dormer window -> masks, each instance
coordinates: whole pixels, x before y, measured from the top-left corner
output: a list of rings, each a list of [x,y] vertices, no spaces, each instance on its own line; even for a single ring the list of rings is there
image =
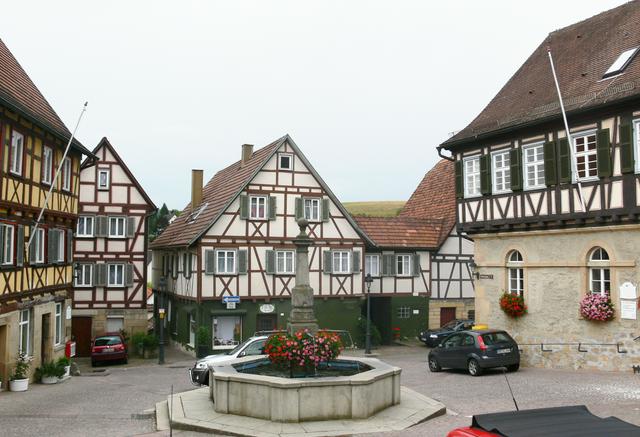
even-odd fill
[[[637,53],[640,47],[636,47],[625,51],[621,54],[618,57],[605,73],[602,78],[604,79],[621,74],[631,62]]]
[[[98,172],[98,190],[107,190],[109,189],[110,177],[110,171],[107,169],[99,169]]]
[[[278,166],[279,170],[293,170],[293,154],[283,153],[282,153],[278,155]]]

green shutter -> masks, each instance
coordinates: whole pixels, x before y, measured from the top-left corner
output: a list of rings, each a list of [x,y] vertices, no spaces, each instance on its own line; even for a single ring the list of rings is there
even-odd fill
[[[103,264],[96,264],[95,267],[94,284],[97,286],[106,286],[107,280],[107,264],[101,263]]]
[[[126,236],[127,238],[131,238],[135,236],[136,225],[135,218],[135,217],[127,217],[126,220]]]
[[[520,148],[513,149],[509,151],[510,162],[510,182],[512,191],[520,191],[523,189],[522,170],[522,149]]]
[[[30,228],[30,233],[31,242],[29,246],[29,263],[33,266],[36,262],[37,255],[38,237],[36,227],[32,226]]]
[[[248,196],[244,195],[240,195],[239,197],[240,207],[240,219],[248,219],[249,204],[249,200]]]
[[[361,271],[361,255],[359,251],[353,251],[352,254],[352,273],[360,273]]]
[[[332,254],[330,250],[327,250],[323,252],[323,273],[327,274],[331,274],[332,272]]]
[[[67,229],[65,232],[66,236],[66,246],[67,258],[66,262],[68,263],[72,263],[73,261],[73,233],[71,229]]]
[[[395,254],[382,254],[382,276],[388,277],[391,276],[395,276]]]
[[[480,157],[480,176],[481,190],[481,194],[486,195],[491,195],[491,159],[490,155],[486,154],[481,156]]]
[[[567,183],[571,182],[571,156],[569,147],[569,143],[567,138],[561,138],[558,142],[560,168],[559,183]]]
[[[248,266],[248,254],[247,250],[238,250],[237,254],[238,260],[238,273],[239,275],[243,275],[247,274]]]
[[[303,217],[303,198],[300,197],[295,199],[295,217],[296,221]]]
[[[207,249],[209,250],[205,250],[204,254],[205,258],[205,274],[210,275],[216,274],[215,273],[215,250],[211,249]]]
[[[421,275],[421,271],[420,256],[419,254],[414,254],[412,257],[413,262],[412,271],[412,276],[417,277]]]
[[[4,225],[0,225],[0,264],[4,262],[4,251],[5,253],[4,246],[4,237],[5,227]]]
[[[624,124],[621,124],[619,129],[620,141],[620,149],[621,171],[623,173],[633,173],[635,169],[633,143],[632,139],[633,137],[633,131],[632,124],[628,123]]]
[[[271,220],[275,220],[276,218],[276,197],[270,196],[268,198],[269,205],[268,208],[268,219]]]
[[[126,273],[125,286],[129,287],[133,286],[134,278],[134,267],[132,263],[127,263],[125,267],[126,267]]]
[[[555,143],[551,141],[545,142],[543,147],[544,153],[544,162],[545,180],[545,184],[548,186],[557,185],[556,158],[556,150]]]
[[[25,249],[24,238],[24,225],[17,225],[16,252],[16,266],[22,266],[24,262],[24,253]]]
[[[459,160],[455,162],[455,178],[456,198],[463,198],[464,196],[463,161]]]
[[[327,222],[329,221],[330,211],[330,204],[329,199],[323,198],[322,201],[322,212],[321,210],[322,216],[322,220],[323,222]]]
[[[610,177],[612,174],[610,133],[609,129],[600,129],[597,133],[597,163],[598,177],[601,178]]]
[[[265,269],[267,274],[275,274],[275,251],[273,250],[267,250],[265,256],[266,257],[265,264]]]

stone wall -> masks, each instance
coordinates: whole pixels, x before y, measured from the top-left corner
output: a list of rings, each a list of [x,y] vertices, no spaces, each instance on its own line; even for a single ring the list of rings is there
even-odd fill
[[[475,304],[474,299],[432,299],[429,300],[429,310],[428,325],[429,329],[436,329],[441,326],[440,313],[440,309],[444,307],[456,307],[456,318],[461,319],[469,318],[469,312],[475,310]]]
[[[640,365],[640,341],[633,340],[640,335],[640,321],[620,318],[619,286],[627,281],[637,285],[640,280],[639,264],[640,260],[640,226],[635,225],[590,228],[504,233],[474,235],[475,247],[475,260],[482,275],[493,275],[493,279],[476,280],[476,323],[487,323],[492,328],[506,329],[523,345],[523,364],[542,367],[633,371],[631,365]],[[601,246],[609,253],[611,274],[611,295],[616,311],[615,320],[608,322],[594,322],[581,318],[578,303],[589,289],[589,270],[587,261],[592,248]],[[529,313],[519,319],[513,319],[505,315],[498,305],[500,295],[508,288],[506,260],[510,250],[519,249],[524,259],[524,295]],[[628,353],[618,353],[616,342]],[[544,343],[550,352],[541,351],[540,343]],[[605,343],[613,345],[588,346],[593,343]],[[578,343],[583,343],[584,352],[578,351]],[[570,345],[555,345],[551,343],[573,343]]]

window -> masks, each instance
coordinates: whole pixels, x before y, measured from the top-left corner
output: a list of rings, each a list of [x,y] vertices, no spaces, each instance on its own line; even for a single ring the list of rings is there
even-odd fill
[[[29,355],[31,351],[31,331],[30,327],[31,319],[31,309],[25,309],[20,312],[19,327],[19,352]]]
[[[464,159],[464,185],[465,197],[475,197],[480,195],[480,171],[479,156]]]
[[[597,151],[596,134],[595,130],[590,132],[572,136],[575,154],[576,169],[577,175],[577,180],[585,180],[597,178],[598,171],[597,166]]]
[[[635,169],[636,173],[640,173],[640,119],[634,120],[633,125],[633,133],[634,137],[635,145],[633,146],[635,151]]]
[[[54,344],[59,346],[62,342],[63,323],[62,312],[62,303],[55,303],[55,325]]]
[[[10,157],[10,172],[17,175],[22,175],[23,159],[23,152],[24,138],[22,134],[13,130],[12,135]]]
[[[49,262],[53,263],[57,263],[64,262],[65,256],[65,240],[64,242],[65,231],[58,229],[50,229],[48,233],[49,247],[48,246],[49,254],[48,252]]]
[[[62,185],[62,189],[68,191],[72,190],[71,189],[71,160],[68,156],[64,161],[62,171],[63,180]]]
[[[109,237],[120,238],[125,237],[125,217],[109,217]]]
[[[524,270],[522,266],[523,262],[523,258],[520,252],[514,249],[509,255],[507,260],[508,276],[508,289],[510,293],[522,296],[524,289]]]
[[[365,275],[369,274],[373,277],[380,277],[380,255],[365,255]]]
[[[640,47],[636,47],[627,50],[622,53],[619,56],[604,74],[603,79],[611,77],[622,73],[632,60],[640,48]]]
[[[94,233],[94,216],[81,216],[78,218],[76,236],[79,237],[93,237]]]
[[[53,160],[52,162],[53,152],[50,147],[44,146],[43,149],[42,165],[41,172],[42,176],[41,179],[42,183],[51,184],[52,180],[52,176]]]
[[[611,262],[608,253],[602,247],[596,247],[591,253],[589,261],[589,269],[590,293],[599,293],[603,294],[611,292],[611,275],[609,263]]]
[[[36,231],[36,235],[32,238],[34,238],[33,248],[34,246],[35,253],[32,258],[35,263],[40,264],[44,263],[45,259],[44,254],[45,256],[45,230],[39,227]]]
[[[406,306],[400,306],[402,307],[398,307],[397,315],[399,319],[406,319],[410,318],[411,314],[411,308]]]
[[[509,151],[504,151],[500,152],[496,152],[492,154],[493,184],[493,193],[496,194],[507,192],[510,190],[510,156]]]
[[[107,169],[102,169],[98,170],[98,190],[107,190],[109,189],[110,177],[110,171]]]
[[[397,276],[411,276],[411,255],[405,254],[401,255],[396,255],[396,270]]]
[[[314,198],[313,199],[305,198],[304,201],[304,218],[310,221],[320,221],[320,199]]]
[[[545,187],[544,156],[544,147],[542,143],[538,144],[523,146],[523,155],[524,179],[525,189],[533,189]]]
[[[76,272],[75,285],[78,287],[88,287],[92,286],[93,266],[92,264],[79,264],[78,268]]]
[[[239,343],[242,337],[241,335],[242,329],[242,320],[240,316],[217,316],[213,318],[213,346],[227,346],[240,344]]]
[[[278,168],[281,170],[293,170],[293,155],[291,154],[279,154],[278,164]]]
[[[124,264],[108,264],[108,286],[113,287],[124,286]]]
[[[250,196],[250,219],[263,220],[267,218],[267,196]]]
[[[124,316],[107,316],[107,332],[117,332],[121,331],[124,327]],[[117,344],[121,344],[121,341],[119,337],[111,337],[108,345]]]
[[[294,251],[276,251],[276,274],[294,274]]]
[[[13,265],[14,240],[14,226],[7,224],[2,224],[3,229],[2,242],[2,265]]]
[[[332,272],[335,274],[347,274],[351,273],[350,258],[350,251],[333,251],[332,253],[333,267]]]
[[[57,262],[64,262],[65,258],[65,241],[64,239],[65,235],[65,231],[63,230],[57,230],[58,234],[58,238],[57,245],[54,249],[57,256],[56,259]]]
[[[232,250],[219,250],[216,252],[217,262],[217,270],[216,270],[218,274],[235,274],[236,272],[235,259],[236,261],[236,251]]]

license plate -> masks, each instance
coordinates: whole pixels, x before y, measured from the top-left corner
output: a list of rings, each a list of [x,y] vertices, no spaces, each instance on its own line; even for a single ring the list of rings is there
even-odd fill
[[[430,338],[434,338],[433,339],[437,338],[437,335],[430,335]]]
[[[506,354],[511,352],[511,350],[510,348],[507,348],[503,349],[498,349],[497,352],[499,354]]]
[[[107,349],[103,349],[103,353],[109,353],[114,351],[114,349],[110,348],[105,348]]]

